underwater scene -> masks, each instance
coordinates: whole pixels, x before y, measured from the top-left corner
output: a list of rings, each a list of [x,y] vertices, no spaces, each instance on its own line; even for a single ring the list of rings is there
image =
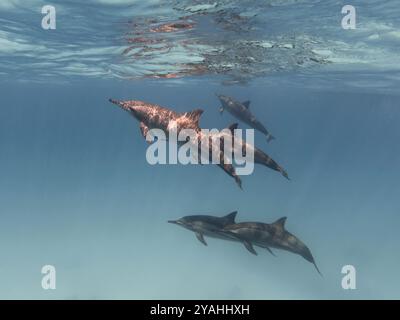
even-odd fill
[[[0,299],[244,299],[400,299],[400,183],[400,91],[400,3],[396,0],[145,0],[1,0],[0,5],[0,253]]]

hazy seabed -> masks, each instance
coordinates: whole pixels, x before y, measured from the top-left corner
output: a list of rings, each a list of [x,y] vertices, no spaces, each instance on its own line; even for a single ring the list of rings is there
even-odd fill
[[[340,25],[342,1],[198,1],[130,1],[126,0],[52,1],[57,10],[57,30],[44,31],[40,26],[44,1],[0,1],[0,90],[2,101],[0,112],[0,253],[0,298],[89,298],[254,299],[400,298],[399,218],[400,138],[399,86],[400,8],[397,1],[352,1],[357,10],[357,30],[343,30]],[[286,168],[292,180],[288,181],[272,171],[257,165],[254,175],[242,177],[243,191],[221,170],[212,166],[150,166],[145,159],[146,144],[140,134],[137,122],[108,102],[108,98],[145,100],[182,111],[200,108],[205,110],[199,124],[206,128],[224,128],[237,120],[226,114],[220,116],[216,92],[251,101],[252,110],[278,138],[268,145],[263,136],[256,134],[256,144]],[[311,264],[292,254],[276,250],[277,258],[258,248],[259,256],[253,256],[240,244],[209,239],[209,247],[203,246],[192,233],[168,224],[168,220],[191,214],[223,215],[238,209],[238,221],[272,221],[287,215],[287,228],[309,246],[324,277],[319,276]],[[344,291],[341,287],[341,267],[349,263],[357,268],[357,290]],[[41,266],[52,264],[57,268],[57,289],[46,291],[41,288]]]

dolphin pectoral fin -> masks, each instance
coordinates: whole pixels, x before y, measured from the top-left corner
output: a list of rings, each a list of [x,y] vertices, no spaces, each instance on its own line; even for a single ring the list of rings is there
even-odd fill
[[[236,183],[241,190],[243,190],[242,186],[242,182],[240,178],[236,175],[236,172],[235,175],[232,177],[234,178]]]
[[[226,159],[223,153],[221,151],[220,159],[220,163],[217,165],[219,166],[229,175],[234,178],[236,183],[242,191],[242,184],[241,180],[237,174],[236,175],[235,167],[231,164],[227,163]]]
[[[140,122],[140,130],[142,135],[145,139],[147,143],[151,143],[151,141],[147,140],[147,135],[149,131],[149,128],[142,122]]]
[[[259,255],[258,254],[255,250],[253,246],[250,242],[246,241],[243,241],[243,243],[246,249],[250,252],[255,255]]]
[[[208,245],[203,236],[204,235],[198,232],[197,232],[195,233],[198,240],[206,246]]]
[[[220,107],[219,111],[222,116],[224,109],[223,107]]]
[[[239,187],[241,190],[242,188],[242,184],[241,179],[237,175],[235,171],[233,166],[232,165],[224,164],[218,164],[227,174],[234,178],[236,183]]]
[[[276,255],[269,247],[265,247],[271,254],[272,255],[276,257]]]
[[[235,178],[235,181],[237,185],[238,185],[241,190],[243,190],[242,185],[241,179],[237,176],[233,177]]]

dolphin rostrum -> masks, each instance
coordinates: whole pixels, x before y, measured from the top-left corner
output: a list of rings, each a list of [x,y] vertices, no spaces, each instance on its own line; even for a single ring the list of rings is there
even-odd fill
[[[170,131],[174,130],[179,136],[179,132],[184,129],[191,129],[200,134],[199,120],[204,110],[199,109],[189,112],[179,113],[158,105],[136,100],[120,101],[112,99],[108,101],[117,105],[129,113],[140,122],[140,128],[142,135],[146,138],[148,132],[152,129],[159,129],[163,131],[168,138]],[[241,188],[241,180],[237,174],[233,165],[229,161],[225,161],[225,157],[223,151],[219,151],[220,158],[221,162],[217,165],[224,170],[228,174],[233,177],[240,188]]]
[[[247,249],[253,254],[257,255],[257,253],[253,247],[253,245],[265,248],[273,248],[285,250],[299,255],[314,265],[319,274],[321,274],[309,249],[302,241],[285,229],[286,217],[283,217],[271,224],[256,222],[244,222],[232,224],[225,226],[222,231],[222,234],[228,235],[232,237],[236,236],[238,240],[241,240]]]
[[[194,232],[198,240],[202,243],[207,246],[207,242],[205,241],[204,236],[208,237],[245,243],[245,240],[241,239],[238,239],[237,235],[226,232],[221,232],[224,228],[235,224],[235,219],[238,211],[235,211],[223,217],[219,217],[207,215],[196,215],[186,216],[181,218],[177,220],[171,220],[167,222],[175,224]],[[270,250],[268,246],[264,246],[270,253],[274,255],[274,253]]]
[[[177,220],[170,220],[167,222],[175,224],[194,232],[198,240],[205,245],[207,245],[206,241],[204,240],[204,236],[221,239],[237,240],[228,234],[224,234],[219,232],[226,226],[235,223],[235,219],[238,212],[235,211],[223,217],[218,217],[207,215],[196,215],[186,216],[181,218]]]
[[[250,107],[250,101],[240,102],[230,97],[223,95],[217,95],[217,96],[221,103],[220,111],[221,115],[225,109],[226,110],[239,120],[243,121],[245,123],[251,127],[259,131],[264,134],[269,142],[276,137],[272,136],[262,123],[253,115],[249,109]]]

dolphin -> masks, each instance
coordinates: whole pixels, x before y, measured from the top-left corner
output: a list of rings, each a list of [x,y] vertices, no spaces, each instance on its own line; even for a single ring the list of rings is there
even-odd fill
[[[186,216],[181,218],[177,220],[169,220],[168,223],[176,224],[184,228],[194,232],[198,240],[207,247],[207,242],[205,241],[204,236],[225,240],[240,242],[245,242],[245,240],[239,239],[235,234],[231,234],[228,232],[221,232],[224,228],[235,224],[235,219],[238,211],[234,211],[222,217],[218,217],[209,215],[196,215]],[[270,253],[274,255],[274,253],[270,250],[268,246],[264,246]]]
[[[320,275],[322,275],[316,264],[309,248],[298,238],[286,230],[285,227],[286,217],[282,217],[273,223],[269,224],[257,222],[244,222],[227,225],[222,230],[222,234],[223,234],[233,237],[237,236],[237,239],[242,241],[247,250],[256,255],[258,255],[253,246],[273,248],[285,250],[299,255],[313,264]]]
[[[200,134],[199,120],[204,110],[198,109],[189,112],[179,113],[161,106],[137,100],[119,101],[120,100],[108,99],[111,103],[115,104],[130,114],[140,122],[140,129],[143,136],[145,139],[150,129],[161,129],[166,135],[168,137],[171,130],[174,130],[179,136],[179,132],[184,129],[191,129]],[[229,175],[234,178],[237,184],[241,189],[241,180],[237,174],[233,165],[229,161],[225,161],[223,151],[220,151],[220,163],[217,165],[224,170]]]
[[[251,127],[259,131],[264,134],[269,142],[276,137],[272,136],[262,123],[251,113],[250,109],[250,101],[241,102],[237,101],[230,97],[224,95],[220,95],[216,94],[221,103],[221,106],[219,110],[221,114],[226,110],[239,120],[243,121],[245,123]]]
[[[225,136],[228,131],[231,136],[232,142],[234,138],[238,144],[232,143],[233,146],[237,145],[242,148],[242,155],[245,156],[248,151],[252,150],[254,157],[254,163],[260,164],[265,166],[273,170],[281,173],[286,179],[290,180],[288,174],[284,168],[279,165],[276,161],[263,151],[255,146],[250,144],[245,141],[241,139],[238,142],[238,137],[234,135],[234,130],[238,129],[238,124],[234,123],[228,127],[229,131],[227,130],[221,132],[221,138],[230,138]]]

